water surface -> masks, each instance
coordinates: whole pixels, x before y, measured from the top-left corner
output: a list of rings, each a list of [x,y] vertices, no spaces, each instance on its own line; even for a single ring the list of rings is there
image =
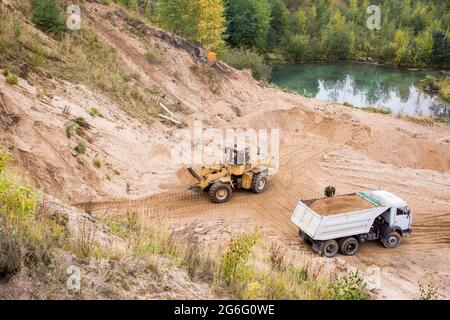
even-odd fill
[[[427,75],[439,76],[439,71],[419,71],[402,68],[359,63],[329,62],[322,63],[288,64],[275,67],[272,73],[271,81],[281,87],[292,90],[304,95],[331,102],[348,103],[356,107],[378,107],[389,108],[392,112],[413,115],[436,115],[443,112],[448,112],[449,105],[436,97],[418,90],[416,84]]]

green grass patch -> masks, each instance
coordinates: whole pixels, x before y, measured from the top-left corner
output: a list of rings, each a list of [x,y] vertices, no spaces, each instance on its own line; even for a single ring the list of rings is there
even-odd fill
[[[94,118],[98,116],[100,117],[104,117],[103,116],[97,108],[93,107],[91,108],[90,108],[88,113],[89,113],[90,116]]]
[[[77,153],[80,154],[84,154],[86,150],[86,143],[83,141],[79,141],[76,147],[75,146],[73,150]]]
[[[97,168],[99,168],[97,169],[101,168],[102,163],[101,159],[97,158],[96,157],[93,161],[93,165]]]
[[[9,74],[6,78],[6,80],[5,80],[7,84],[12,85],[17,85],[18,83],[18,78],[17,76],[13,74]]]

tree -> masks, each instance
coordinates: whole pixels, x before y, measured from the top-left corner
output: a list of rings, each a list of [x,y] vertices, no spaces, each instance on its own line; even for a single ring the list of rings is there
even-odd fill
[[[344,60],[348,59],[352,55],[354,47],[355,39],[354,33],[350,30],[346,23],[345,18],[337,11],[334,15],[329,24],[327,25],[322,34],[322,47],[327,59],[336,60]]]
[[[394,43],[396,47],[396,61],[398,64],[405,65],[411,65],[413,62],[413,56],[410,44],[411,40],[411,36],[407,30],[398,30],[394,38]]]
[[[306,61],[309,57],[310,52],[309,37],[302,35],[295,35],[290,38],[284,50],[284,54],[287,60],[298,62]]]
[[[189,39],[200,43],[210,50],[219,47],[223,44],[222,35],[225,29],[224,24],[222,0],[159,0],[158,11],[159,22],[162,27]]]
[[[278,47],[285,42],[285,39],[288,28],[289,22],[289,13],[287,8],[283,0],[270,0],[271,8],[271,18],[270,27],[268,33],[268,48],[271,49]]]
[[[225,16],[227,23],[228,43],[234,47],[241,47],[256,48],[261,51],[265,51],[266,47],[267,34],[269,29],[271,18],[271,8],[267,0],[227,0],[225,7]]]
[[[432,39],[433,43],[432,48],[432,61],[437,64],[449,64],[450,58],[450,40],[447,35],[443,30],[439,29],[434,31],[432,35]]]
[[[417,37],[415,41],[416,51],[416,55],[415,59],[416,63],[423,66],[428,64],[430,63],[432,58],[433,44],[433,40],[431,32],[427,31],[425,31]]]
[[[160,0],[158,6],[158,19],[161,26],[166,29],[189,39],[194,39],[196,36],[198,23],[198,18],[199,6],[197,1],[187,0]]]
[[[221,0],[197,0],[199,3],[199,16],[198,33],[195,39],[198,41],[208,49],[212,49],[216,48],[221,47],[224,43],[222,36],[225,30],[223,13],[224,9]]]

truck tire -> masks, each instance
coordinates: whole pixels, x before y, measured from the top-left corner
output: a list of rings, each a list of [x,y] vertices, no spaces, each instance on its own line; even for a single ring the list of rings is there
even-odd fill
[[[209,192],[208,191],[210,200],[214,203],[223,203],[227,202],[230,198],[232,194],[232,190],[230,185],[225,183],[220,182],[216,182],[210,187]]]
[[[336,240],[328,240],[324,242],[323,241],[321,248],[321,254],[326,257],[331,258],[335,256],[338,252],[339,250],[339,246]]]
[[[394,232],[389,233],[387,237],[383,239],[382,240],[383,245],[387,248],[394,248],[398,247],[401,241],[401,235],[397,232],[394,231]]]
[[[352,237],[348,237],[350,238],[345,238],[340,244],[340,249],[341,253],[348,256],[352,256],[355,255],[359,247],[359,243],[358,240]]]
[[[268,180],[266,175],[263,175],[259,174],[254,177],[252,183],[252,191],[258,194],[263,193],[268,187]]]

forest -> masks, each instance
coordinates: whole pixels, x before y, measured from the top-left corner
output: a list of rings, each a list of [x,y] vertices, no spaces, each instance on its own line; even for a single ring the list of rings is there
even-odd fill
[[[254,52],[265,56],[292,62],[315,61],[341,61],[362,59],[411,67],[448,67],[450,59],[450,2],[437,0],[280,0],[113,0],[142,15],[155,24],[200,43],[209,49],[224,55],[227,51],[237,49]],[[367,21],[371,15],[366,9],[374,4],[380,8],[380,22],[377,28],[367,28]]]

